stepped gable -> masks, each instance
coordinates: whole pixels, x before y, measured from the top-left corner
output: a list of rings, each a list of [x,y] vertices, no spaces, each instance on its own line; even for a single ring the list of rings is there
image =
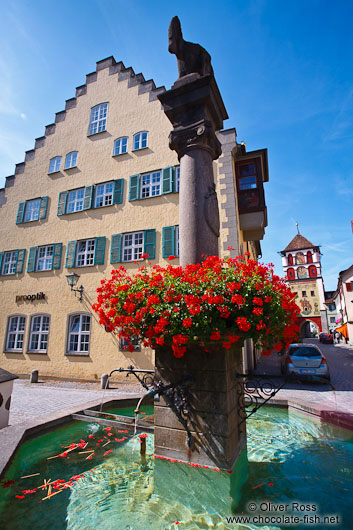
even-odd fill
[[[65,120],[66,112],[71,109],[76,107],[77,98],[87,93],[87,85],[97,81],[97,73],[105,68],[109,68],[109,75],[113,75],[117,74],[117,82],[128,80],[128,88],[138,86],[138,95],[149,93],[149,101],[157,100],[157,96],[166,90],[164,86],[157,87],[152,79],[146,81],[142,73],[135,74],[133,67],[126,67],[122,61],[116,62],[113,56],[96,62],[96,71],[86,75],[86,84],[76,87],[75,97],[66,100],[65,109],[56,113],[55,118],[55,122],[45,126],[45,135],[35,139],[35,144],[34,148],[25,152],[25,161],[16,165],[15,173],[5,178],[5,187],[0,189],[0,207],[6,202],[5,195],[5,189],[14,185],[15,176],[24,172],[26,162],[35,159],[35,150],[44,146],[46,137],[55,133],[56,124]]]
[[[282,252],[294,251],[301,250],[309,248],[315,248],[316,246],[303,236],[301,234],[297,234]]]

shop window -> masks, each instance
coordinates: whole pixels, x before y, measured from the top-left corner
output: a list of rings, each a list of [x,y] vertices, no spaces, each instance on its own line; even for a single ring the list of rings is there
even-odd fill
[[[23,350],[24,336],[26,317],[21,315],[15,315],[8,318],[7,334],[6,339],[6,344],[5,349],[9,352],[22,352]]]
[[[93,135],[102,132],[106,130],[106,125],[107,111],[108,103],[102,103],[92,108],[91,111],[89,130],[89,135]]]
[[[91,323],[91,316],[86,314],[77,314],[69,316],[69,320],[68,338],[67,351],[68,354],[87,354],[88,356],[89,350],[90,337]]]
[[[28,345],[28,352],[33,353],[47,353],[49,331],[49,327],[50,319],[49,315],[36,315],[31,317],[30,332],[29,340]]]

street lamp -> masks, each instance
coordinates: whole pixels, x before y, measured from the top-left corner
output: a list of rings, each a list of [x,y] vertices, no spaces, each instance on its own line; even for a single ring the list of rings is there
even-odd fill
[[[80,289],[75,289],[73,288],[77,285],[78,279],[79,281],[80,276],[74,272],[72,272],[66,275],[67,282],[70,287],[71,291],[80,293],[79,300],[81,303],[82,301],[82,297],[83,291],[84,289],[82,285],[78,288]]]

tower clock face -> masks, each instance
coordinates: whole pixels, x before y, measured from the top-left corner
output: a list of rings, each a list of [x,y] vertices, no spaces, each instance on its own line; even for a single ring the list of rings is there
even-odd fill
[[[306,268],[302,266],[300,266],[299,268],[298,266],[297,273],[298,279],[308,278],[308,272]]]

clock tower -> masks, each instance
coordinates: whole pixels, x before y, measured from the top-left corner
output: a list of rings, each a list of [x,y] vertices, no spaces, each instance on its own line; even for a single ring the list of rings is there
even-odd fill
[[[282,264],[287,282],[288,286],[296,295],[296,302],[301,311],[300,316],[299,323],[302,336],[311,336],[311,331],[315,326],[318,332],[328,332],[327,316],[325,304],[324,285],[322,276],[321,255],[319,246],[313,244],[301,234],[297,224],[298,233],[280,254],[282,255]]]

